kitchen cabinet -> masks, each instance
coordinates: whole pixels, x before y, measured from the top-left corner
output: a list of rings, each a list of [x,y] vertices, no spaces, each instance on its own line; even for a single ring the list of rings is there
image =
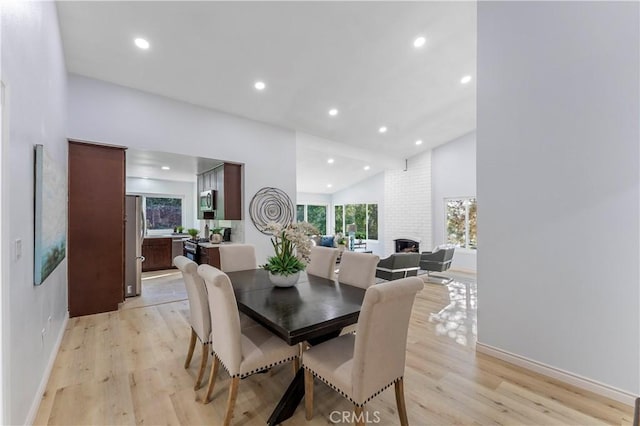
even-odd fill
[[[220,252],[218,247],[205,247],[199,246],[199,259],[198,264],[208,264],[217,268],[220,269]]]
[[[206,172],[198,175],[198,191],[200,192],[209,190],[216,189],[216,176],[215,169]]]
[[[70,317],[118,310],[118,304],[124,300],[125,228],[125,148],[84,143],[70,140],[68,154],[68,227],[68,304]]]
[[[173,268],[172,259],[173,250],[172,246],[173,242],[172,238],[145,238],[142,247],[142,254],[145,258],[142,267],[143,272]]]
[[[215,169],[217,197],[217,218],[227,220],[242,220],[242,166],[238,164],[232,164],[227,163]]]
[[[226,163],[216,168],[201,174],[197,178],[198,193],[212,189],[216,191],[216,219],[233,220],[242,220],[242,165]],[[198,206],[198,219],[204,219],[203,215]]]

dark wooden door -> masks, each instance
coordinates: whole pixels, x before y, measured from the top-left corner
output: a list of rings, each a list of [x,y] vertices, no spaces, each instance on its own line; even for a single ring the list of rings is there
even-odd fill
[[[69,311],[71,317],[117,310],[118,304],[124,300],[124,256],[125,180],[125,148],[120,148],[69,141],[69,219],[68,274],[69,278],[68,289]]]

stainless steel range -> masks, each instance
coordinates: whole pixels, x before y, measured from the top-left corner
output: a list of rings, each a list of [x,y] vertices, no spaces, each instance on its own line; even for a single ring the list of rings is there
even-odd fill
[[[209,242],[209,240],[205,238],[201,238],[193,241],[193,239],[185,240],[184,243],[183,255],[191,260],[192,260],[199,264],[200,262],[200,254],[201,248],[198,243]]]
[[[197,263],[199,259],[199,249],[198,242],[193,240],[185,240],[184,243],[184,247],[183,252],[184,256]]]

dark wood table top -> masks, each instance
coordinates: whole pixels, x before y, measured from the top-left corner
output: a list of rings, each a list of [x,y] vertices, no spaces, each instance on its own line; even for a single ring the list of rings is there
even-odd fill
[[[347,325],[356,324],[366,290],[323,278],[301,273],[299,281],[295,286],[288,288],[279,288],[270,283],[267,270],[257,269],[256,270],[240,271],[228,273],[234,290],[239,310],[270,330],[291,345],[307,340],[338,332]]]

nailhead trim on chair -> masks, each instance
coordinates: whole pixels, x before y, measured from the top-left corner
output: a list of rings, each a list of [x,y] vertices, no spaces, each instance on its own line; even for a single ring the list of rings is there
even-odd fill
[[[279,362],[273,363],[259,367],[246,373],[240,374],[236,374],[232,375],[227,367],[221,359],[216,355],[215,351],[212,350],[211,352],[213,356],[216,356],[223,367],[232,378],[238,377],[242,379],[249,376],[273,367],[293,360],[300,357],[298,356],[293,356],[280,361]]]
[[[211,340],[203,341],[201,340],[199,336],[197,336],[198,338],[198,340],[200,340],[202,344],[206,345],[210,345],[212,342]]]
[[[362,407],[371,400],[377,396],[385,390],[403,378],[402,376],[394,380],[387,385],[383,387],[368,398],[363,402],[359,403],[354,400],[327,380],[320,376],[315,372],[306,366],[302,366],[307,370],[311,372],[313,376],[319,379],[326,384],[339,393],[344,397],[357,406]]]

